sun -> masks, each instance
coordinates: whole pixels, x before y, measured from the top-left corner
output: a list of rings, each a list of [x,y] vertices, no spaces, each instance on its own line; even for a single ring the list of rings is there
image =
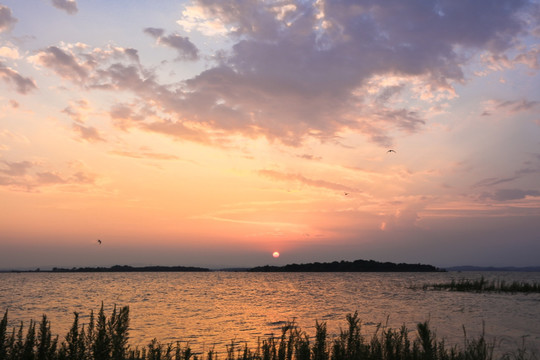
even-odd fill
[[[276,251],[275,252],[274,251],[272,255],[274,258],[278,258],[280,255],[280,253]]]

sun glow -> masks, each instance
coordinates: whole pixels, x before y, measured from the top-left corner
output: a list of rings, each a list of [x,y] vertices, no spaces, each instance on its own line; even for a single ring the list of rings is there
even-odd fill
[[[274,251],[272,255],[274,258],[278,258],[280,255],[280,253],[276,251],[275,252]]]

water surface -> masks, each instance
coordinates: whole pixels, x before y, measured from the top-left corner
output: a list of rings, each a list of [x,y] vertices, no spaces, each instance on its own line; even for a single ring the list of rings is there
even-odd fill
[[[418,322],[429,321],[439,338],[444,337],[448,343],[463,343],[463,326],[469,336],[475,336],[484,331],[488,338],[495,338],[503,347],[517,348],[524,338],[529,347],[540,348],[540,294],[456,293],[458,292],[416,290],[412,287],[464,278],[477,279],[482,275],[488,279],[515,281],[540,282],[540,273],[493,272],[483,273],[242,273],[213,272],[209,273],[0,273],[0,310],[9,309],[10,326],[17,326],[22,320],[27,324],[30,319],[40,321],[43,313],[50,319],[52,332],[64,337],[73,321],[73,312],[79,312],[82,323],[87,322],[90,310],[98,311],[103,301],[108,316],[114,304],[130,306],[130,344],[146,345],[153,337],[164,343],[176,341],[188,342],[195,350],[205,350],[215,345],[218,351],[232,340],[256,345],[258,337],[280,334],[283,323],[293,320],[304,330],[313,335],[316,321],[326,322],[330,333],[336,334],[345,324],[345,315],[358,311],[364,335],[370,336],[379,325],[397,328],[404,324],[412,331]]]

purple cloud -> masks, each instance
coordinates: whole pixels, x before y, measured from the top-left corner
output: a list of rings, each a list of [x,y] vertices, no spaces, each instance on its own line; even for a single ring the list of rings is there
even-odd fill
[[[0,4],[0,33],[6,31],[10,30],[17,21],[17,19],[12,16],[12,13],[11,9],[5,6]]]
[[[53,69],[57,74],[64,78],[77,82],[82,82],[87,79],[89,75],[87,67],[85,67],[83,61],[81,61],[73,54],[63,50],[55,46],[51,46],[37,53],[35,58],[40,65]]]
[[[172,34],[164,37],[164,30],[159,28],[150,28],[152,27],[143,29],[145,33],[155,38],[156,38],[157,43],[170,47],[176,50],[179,55],[177,59],[180,60],[187,60],[194,61],[199,59],[198,48],[190,41],[188,37],[184,37],[177,34]]]
[[[57,8],[61,10],[66,11],[69,15],[73,15],[77,13],[78,9],[77,4],[75,0],[52,0],[52,5]]]
[[[26,94],[33,90],[37,88],[37,87],[33,79],[26,77],[21,76],[18,72],[6,66],[0,61],[0,77],[6,82],[14,85],[17,92],[22,94]]]
[[[504,108],[508,109],[513,112],[517,112],[530,110],[535,108],[539,106],[540,102],[536,101],[531,101],[524,99],[521,100],[507,101],[500,102],[496,107],[499,108]]]
[[[216,143],[230,135],[261,137],[293,146],[300,145],[306,137],[316,137],[324,141],[335,141],[344,130],[362,133],[370,140],[384,146],[392,145],[394,131],[419,132],[426,122],[426,116],[421,110],[401,108],[393,98],[405,93],[406,82],[413,79],[431,92],[444,91],[452,92],[454,84],[466,81],[462,66],[479,52],[502,55],[539,22],[527,24],[521,18],[528,10],[526,1],[503,2],[492,0],[477,2],[464,1],[416,2],[389,1],[382,4],[371,0],[356,1],[296,2],[286,7],[274,7],[256,0],[201,0],[196,2],[206,13],[217,17],[232,31],[229,35],[235,42],[230,51],[220,53],[218,64],[181,83],[164,85],[154,71],[132,61],[127,54],[99,58],[89,51],[74,53],[51,47],[37,55],[41,62],[65,78],[90,88],[107,89],[132,93],[151,115],[133,121],[132,117],[118,117],[111,112],[113,121],[125,129],[131,126],[191,141]],[[193,60],[200,57],[197,49],[188,38],[176,34],[168,35],[160,28],[145,28],[144,32],[156,39],[158,43],[175,49],[182,59]],[[373,80],[395,76],[404,80],[400,85],[382,85]],[[520,110],[537,106],[533,101],[512,104],[511,109]]]
[[[491,199],[497,201],[502,201],[517,200],[522,199],[528,196],[540,197],[540,191],[533,190],[511,189],[501,189],[491,193],[486,193],[482,194],[482,199]]]

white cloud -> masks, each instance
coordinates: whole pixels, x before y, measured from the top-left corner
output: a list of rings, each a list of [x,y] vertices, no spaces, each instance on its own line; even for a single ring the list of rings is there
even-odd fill
[[[20,56],[17,48],[15,48],[7,46],[4,46],[0,47],[0,57],[11,59],[15,60],[20,58]]]
[[[225,35],[235,29],[233,27],[229,26],[218,17],[216,17],[209,13],[204,6],[194,5],[187,5],[182,13],[182,18],[177,21],[178,26],[179,25],[187,32],[197,31],[207,36]]]

